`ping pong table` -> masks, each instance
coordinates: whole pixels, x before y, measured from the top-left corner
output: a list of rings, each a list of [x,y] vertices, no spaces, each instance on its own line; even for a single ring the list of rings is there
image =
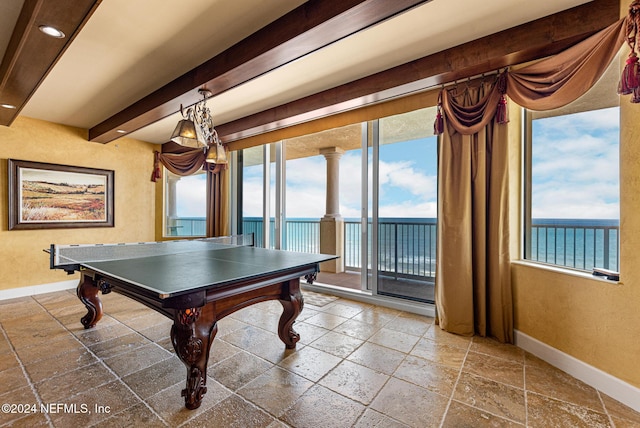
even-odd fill
[[[303,306],[303,297],[300,290],[300,278],[305,277],[309,283],[315,280],[321,262],[338,258],[333,255],[302,253],[253,247],[253,235],[236,235],[231,237],[140,243],[84,245],[50,245],[50,268],[64,270],[68,273],[80,272],[81,276],[76,293],[88,311],[81,321],[85,328],[93,328],[103,315],[103,308],[99,293],[106,294],[113,291],[138,301],[173,320],[170,335],[176,353],[187,368],[186,388],[182,392],[187,409],[198,408],[206,391],[206,372],[210,348],[217,332],[217,321],[242,308],[268,300],[277,300],[284,306],[278,328],[279,337],[288,349],[294,349],[300,337],[292,327]]]

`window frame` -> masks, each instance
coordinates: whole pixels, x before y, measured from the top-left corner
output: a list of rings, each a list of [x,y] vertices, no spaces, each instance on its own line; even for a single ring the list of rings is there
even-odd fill
[[[522,141],[523,145],[522,166],[522,223],[523,221],[521,259],[524,262],[550,267],[563,271],[584,274],[593,274],[593,269],[583,268],[545,261],[532,259],[532,237],[533,219],[532,215],[533,207],[532,195],[533,187],[533,127],[534,113],[526,108],[522,108]],[[618,274],[620,269],[620,218],[618,215],[617,246],[617,271],[611,268],[607,269]],[[585,111],[594,111],[609,108],[612,106],[603,106],[582,110]],[[559,114],[556,116],[567,116],[574,113],[568,113],[566,114]],[[602,245],[609,247],[608,242]],[[619,189],[618,197],[620,200],[620,187]],[[618,164],[621,162],[618,158]],[[620,186],[620,179],[618,185]]]
[[[178,177],[178,179],[199,175],[206,174],[205,170],[200,170],[193,174],[186,176],[180,176],[171,172],[165,167],[163,165],[163,196],[162,236],[163,239],[173,239],[196,238],[201,238],[206,237],[206,192],[202,194],[203,200],[203,206],[205,206],[204,229],[204,234],[169,234],[169,228],[173,226],[168,225],[169,216],[169,209],[168,205],[171,199],[169,193],[171,189],[168,180],[173,176]],[[176,201],[176,210],[177,208],[177,199]],[[180,227],[179,225],[174,227]]]

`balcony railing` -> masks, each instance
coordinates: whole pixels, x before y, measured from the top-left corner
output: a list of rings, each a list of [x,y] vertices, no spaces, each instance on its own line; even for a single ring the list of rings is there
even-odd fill
[[[435,278],[436,244],[436,218],[429,219],[381,219],[378,223],[378,270],[383,273],[401,277],[418,278]],[[358,270],[362,268],[361,257],[361,246],[362,226],[360,221],[345,221],[345,246],[344,250],[345,264],[346,269]],[[372,259],[371,244],[369,239],[367,246],[369,264],[366,269],[371,269],[370,263]],[[370,237],[372,225],[370,221],[367,225]]]
[[[564,219],[533,219],[530,238],[530,251],[527,255],[527,259],[588,271],[595,267],[619,271],[619,226],[617,220],[586,220]]]
[[[436,219],[414,219],[408,220],[394,219],[379,221],[379,235],[380,250],[378,256],[378,270],[404,277],[432,278],[435,274]],[[320,220],[287,220],[283,249],[294,251],[318,253],[320,249]],[[349,270],[361,270],[361,225],[360,221],[346,220],[344,224],[344,248],[345,268]],[[261,218],[243,218],[243,233],[254,233],[257,245],[262,246],[263,238],[263,222]],[[270,223],[270,244],[273,245],[274,227],[273,219]],[[371,260],[371,248],[369,243],[368,254],[368,260]],[[371,222],[367,226],[371,229]]]
[[[282,248],[291,251],[314,253],[320,253],[320,224],[319,220],[305,219],[299,220],[287,220],[284,238],[284,242]],[[253,233],[256,246],[262,247],[264,240],[264,227],[262,218],[245,217],[243,220],[243,233]],[[270,247],[274,247],[275,225],[273,218],[270,222],[270,231],[269,235]]]
[[[619,226],[616,220],[553,220],[533,219],[527,259],[573,268],[590,272],[594,266],[619,271]],[[435,274],[436,248],[436,219],[393,219],[380,219],[378,226],[378,238],[379,244],[378,271],[402,277],[419,278],[433,278]],[[320,221],[311,219],[291,219],[286,221],[283,249],[302,252],[320,253]],[[344,220],[344,257],[346,270],[361,270],[362,222],[353,220]],[[174,218],[168,231],[171,236],[204,236],[206,232],[205,218]],[[262,246],[264,233],[262,218],[244,217],[243,222],[243,233],[254,233],[256,246]],[[273,219],[270,223],[270,247],[274,246],[275,227]],[[367,260],[371,260],[371,245],[369,240],[367,251]],[[367,225],[371,237],[371,222]]]
[[[168,217],[167,236],[181,236],[185,237],[200,236],[206,236],[206,219],[202,217]]]

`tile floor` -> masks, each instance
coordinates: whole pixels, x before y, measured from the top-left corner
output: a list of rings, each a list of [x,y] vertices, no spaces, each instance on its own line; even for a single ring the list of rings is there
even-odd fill
[[[143,426],[278,427],[479,427],[483,426],[574,427],[640,427],[639,414],[516,347],[477,337],[465,338],[444,333],[428,318],[342,299],[319,306],[312,305],[314,294],[309,292],[306,305],[295,326],[301,337],[296,350],[287,351],[275,333],[281,308],[278,302],[264,302],[234,313],[219,322],[219,331],[211,351],[206,394],[199,410],[185,410],[180,393],[186,378],[185,368],[174,354],[169,338],[170,320],[114,292],[102,297],[106,314],[95,329],[84,330],[79,321],[85,310],[71,290],[38,296],[0,301],[0,403],[15,404],[12,409],[23,413],[0,413],[0,426],[111,427]],[[37,412],[29,414],[23,405],[35,405]],[[48,412],[40,412],[39,405],[48,406]]]

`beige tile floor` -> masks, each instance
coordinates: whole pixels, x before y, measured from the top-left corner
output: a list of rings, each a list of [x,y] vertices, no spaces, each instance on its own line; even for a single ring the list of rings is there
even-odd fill
[[[339,298],[323,306],[311,305],[317,296],[307,292],[307,301],[295,327],[302,337],[296,350],[286,351],[275,332],[281,308],[278,302],[266,302],[238,311],[219,322],[219,331],[211,351],[206,394],[201,407],[193,411],[185,410],[180,393],[187,375],[184,367],[174,354],[169,338],[170,320],[114,292],[103,297],[106,315],[94,329],[84,330],[78,321],[85,309],[71,290],[49,294],[0,302],[0,403],[14,404],[22,413],[0,413],[0,426],[111,427],[143,426],[278,427],[480,427],[484,426],[573,427],[640,427],[640,414],[516,347],[478,337],[466,338],[444,333],[428,318]],[[28,414],[24,405],[35,406],[37,412]],[[47,412],[39,412],[41,404],[49,407]]]

